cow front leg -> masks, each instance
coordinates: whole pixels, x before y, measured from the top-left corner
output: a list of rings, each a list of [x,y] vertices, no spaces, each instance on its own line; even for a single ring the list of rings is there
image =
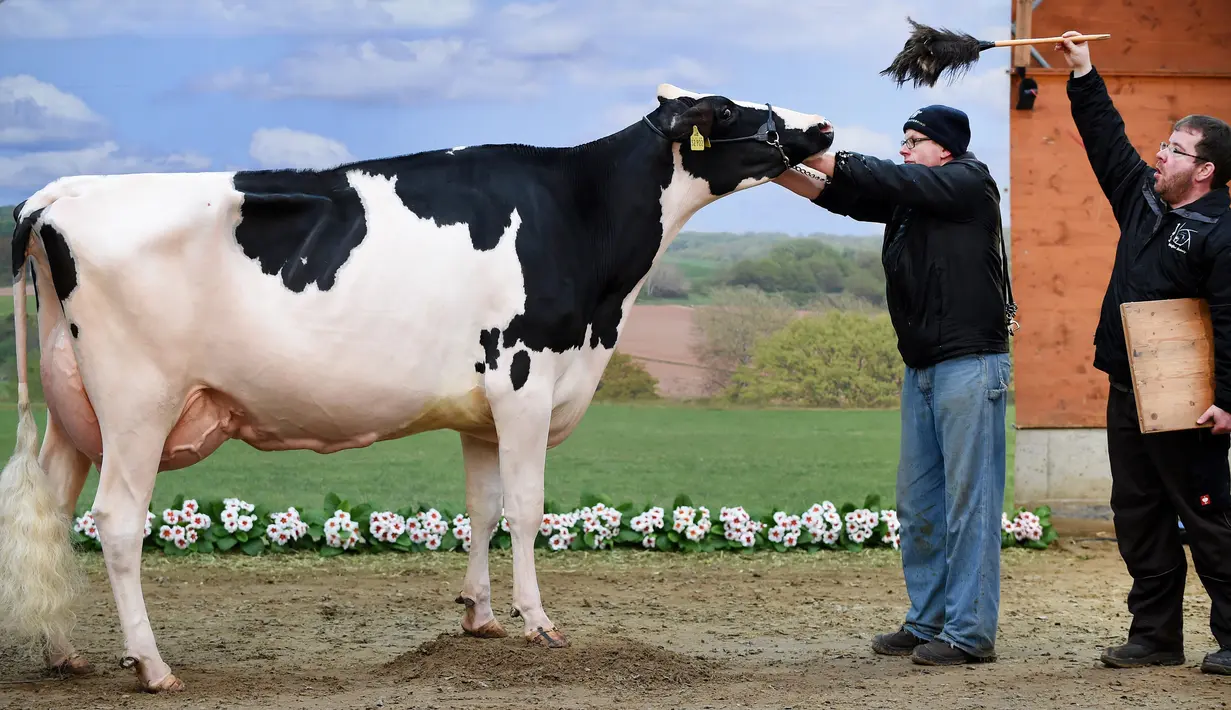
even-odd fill
[[[551,391],[551,378],[541,375],[525,383],[521,389],[503,394],[494,401],[492,407],[499,438],[500,471],[504,497],[504,508],[512,539],[513,573],[513,612],[525,619],[524,634],[530,642],[550,648],[563,648],[568,645],[564,635],[556,628],[543,609],[537,579],[534,542],[542,524],[544,509],[544,468],[552,408]]]
[[[482,638],[502,638],[508,635],[492,611],[489,572],[489,555],[490,539],[499,521],[502,495],[499,453],[496,445],[466,434],[461,434],[462,448],[466,479],[467,510],[471,521],[471,537],[467,570],[462,590],[456,601],[466,606],[461,625],[466,634]]]
[[[89,458],[75,448],[61,424],[52,412],[48,410],[46,422],[46,434],[39,455],[40,466],[46,473],[51,488],[61,509],[69,520],[73,519],[77,501],[86,480],[91,464]],[[87,674],[92,670],[87,660],[77,652],[66,635],[57,631],[48,640],[46,661],[49,668],[61,674],[80,675]]]
[[[150,692],[176,691],[184,689],[184,685],[161,658],[147,614],[140,581],[141,552],[146,515],[153,490],[163,446],[171,426],[170,412],[151,409],[145,412],[132,401],[116,396],[117,407],[126,407],[113,422],[100,410],[104,456],[93,510],[125,643],[122,667],[135,669],[141,689]]]

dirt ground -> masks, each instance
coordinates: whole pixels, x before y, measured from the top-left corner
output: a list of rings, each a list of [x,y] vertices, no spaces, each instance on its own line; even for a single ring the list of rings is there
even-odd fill
[[[0,650],[0,708],[652,708],[984,708],[1049,707],[1219,708],[1231,701],[1231,679],[1200,674],[1196,666],[1213,642],[1207,626],[1208,599],[1192,573],[1185,607],[1189,662],[1182,667],[1121,671],[1102,668],[1096,658],[1102,646],[1120,640],[1129,621],[1122,602],[1129,581],[1111,541],[1063,539],[1061,547],[1047,552],[1006,551],[998,662],[936,670],[870,652],[872,633],[894,628],[907,606],[897,555],[889,551],[780,556],[682,556],[631,551],[540,555],[539,569],[546,608],[572,641],[569,649],[551,651],[530,647],[519,638],[481,641],[460,636],[455,602],[466,560],[462,553],[322,559],[310,555],[256,559],[231,557],[178,560],[146,556],[143,578],[148,610],[164,656],[187,686],[181,694],[153,696],[137,692],[132,673],[119,668],[122,646],[112,600],[98,556],[88,559],[93,596],[84,606],[75,640],[96,666],[94,675],[68,680],[44,677],[38,665]],[[508,552],[493,553],[492,579],[497,615],[509,630],[520,630],[520,621],[507,616],[512,571]]]

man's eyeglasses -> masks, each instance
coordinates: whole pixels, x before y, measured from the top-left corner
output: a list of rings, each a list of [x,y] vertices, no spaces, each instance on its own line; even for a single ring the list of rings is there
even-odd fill
[[[1175,147],[1174,145],[1167,142],[1160,142],[1160,150],[1172,153],[1172,154],[1184,156],[1193,158],[1195,160],[1206,162],[1205,159],[1193,154],[1184,152]]]
[[[900,142],[900,146],[905,146],[913,150],[916,145],[922,142],[933,140],[927,137],[912,137],[904,139]]]

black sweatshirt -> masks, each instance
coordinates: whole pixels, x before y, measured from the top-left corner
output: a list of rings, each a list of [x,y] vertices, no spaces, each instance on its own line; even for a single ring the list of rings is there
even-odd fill
[[[1210,304],[1215,354],[1215,405],[1231,412],[1231,220],[1226,217],[1231,200],[1226,185],[1215,189],[1194,202],[1173,210],[1155,193],[1153,179],[1156,172],[1140,156],[1126,136],[1122,118],[1114,106],[1102,77],[1093,68],[1087,75],[1068,80],[1067,89],[1073,118],[1096,178],[1108,200],[1121,231],[1109,282],[1094,337],[1094,366],[1124,387],[1132,384],[1119,305],[1126,302],[1179,298],[1203,298]]]
[[[907,367],[922,368],[962,355],[1009,352],[998,188],[985,164],[968,152],[939,167],[897,163],[855,153],[840,152],[835,155],[834,176],[814,202],[829,211],[861,221],[885,223],[882,260],[887,282],[887,304],[897,336],[899,351]]]

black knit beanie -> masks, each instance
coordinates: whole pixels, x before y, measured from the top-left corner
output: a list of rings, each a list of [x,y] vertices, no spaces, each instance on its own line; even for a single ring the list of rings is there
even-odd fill
[[[915,111],[905,122],[903,130],[914,129],[934,140],[949,151],[955,157],[959,156],[967,151],[970,138],[969,116],[960,110],[945,105],[930,105]]]

